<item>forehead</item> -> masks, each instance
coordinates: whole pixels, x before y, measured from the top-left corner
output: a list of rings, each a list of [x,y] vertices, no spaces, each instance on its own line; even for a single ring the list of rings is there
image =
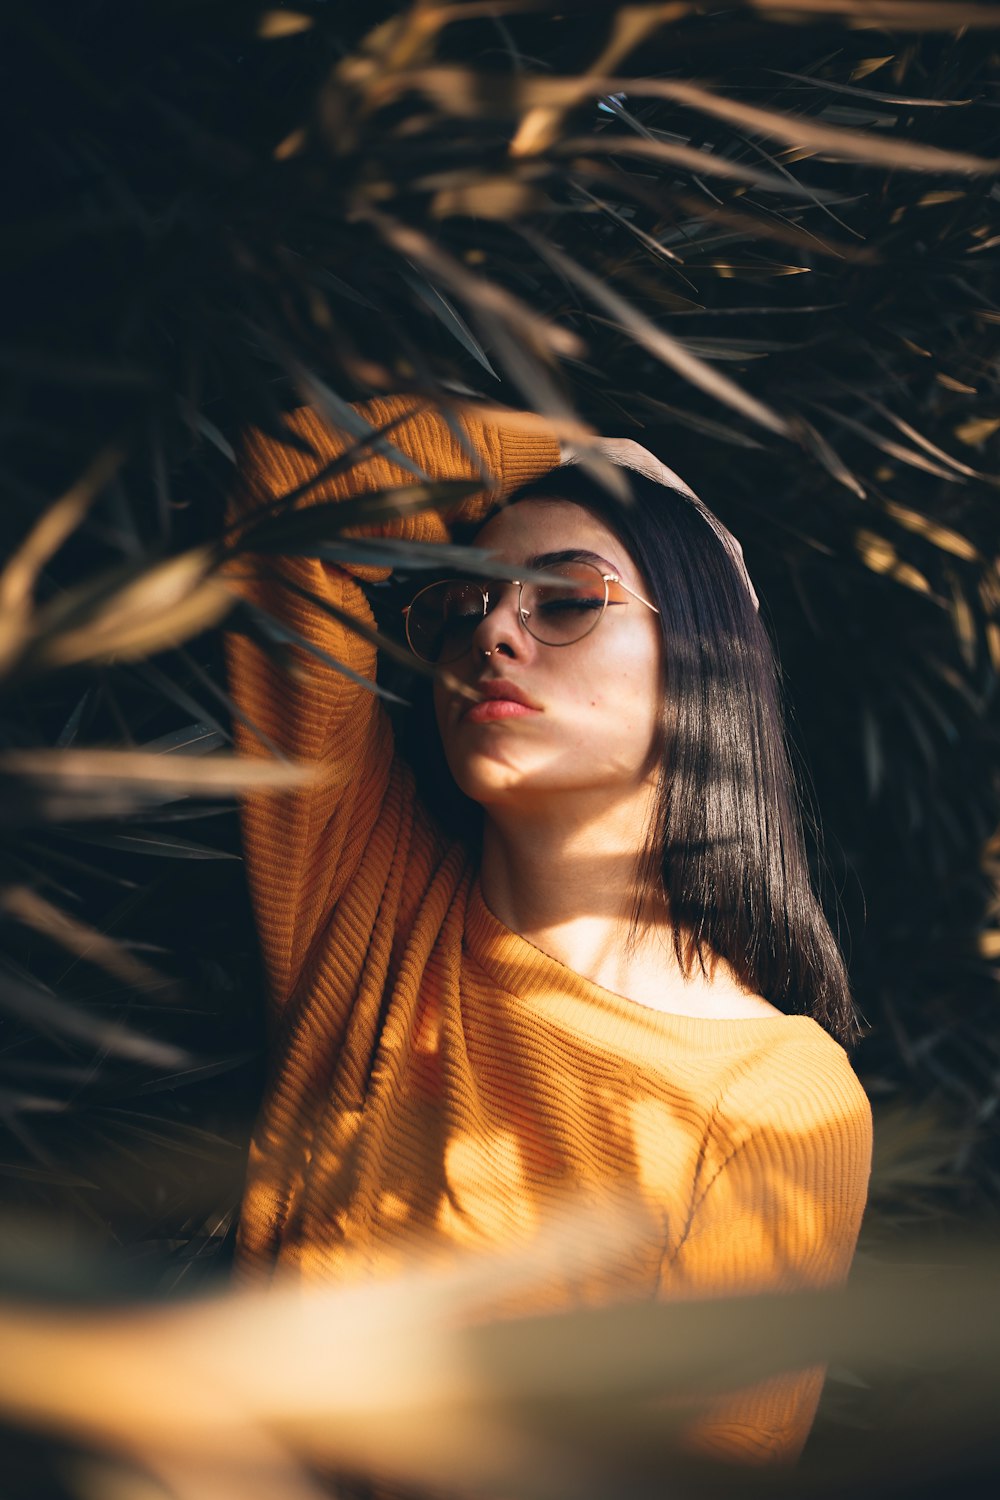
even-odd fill
[[[517,565],[538,554],[576,548],[593,551],[615,566],[628,568],[628,556],[620,541],[610,529],[587,510],[573,502],[546,497],[537,499],[528,498],[500,510],[477,533],[474,545],[489,549],[507,562]]]

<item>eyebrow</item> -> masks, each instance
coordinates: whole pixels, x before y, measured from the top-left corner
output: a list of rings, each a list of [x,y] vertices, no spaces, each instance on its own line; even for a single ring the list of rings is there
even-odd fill
[[[616,564],[596,553],[585,549],[565,549],[536,555],[525,560],[526,566],[530,568],[542,568],[566,562],[588,562],[600,565],[619,575],[620,570]]]

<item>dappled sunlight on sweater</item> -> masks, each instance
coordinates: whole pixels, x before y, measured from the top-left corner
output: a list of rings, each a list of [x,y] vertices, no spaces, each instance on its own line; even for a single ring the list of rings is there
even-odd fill
[[[253,796],[244,813],[248,874],[273,998],[272,1070],[251,1158],[239,1240],[239,1274],[251,1279],[380,1277],[414,1260],[527,1247],[572,1208],[587,1208],[613,1226],[622,1212],[640,1221],[600,1256],[520,1284],[517,1305],[523,1309],[837,1285],[847,1274],[865,1201],[871,1146],[870,1108],[841,1048],[811,1020],[796,1015],[717,1019],[660,1012],[614,995],[564,967],[500,923],[484,904],[469,852],[445,839],[420,802],[412,773],[397,755],[382,706],[360,684],[327,668],[322,657],[346,660],[362,676],[375,674],[375,650],[341,623],[344,612],[370,626],[372,611],[350,570],[293,557],[268,560],[268,578],[251,586],[273,611],[287,611],[311,650],[294,647],[291,676],[244,637],[228,646],[231,685],[241,708],[297,761],[336,760],[342,779],[316,795]],[[818,1384],[808,1372],[766,1392],[735,1397],[715,1425],[717,1449],[773,1458],[794,1457],[811,1423]],[[498,499],[558,464],[558,446],[542,422],[485,425],[466,413],[465,435],[499,485],[463,503],[462,519],[476,520]],[[345,444],[310,411],[290,419],[316,455],[258,436],[249,442],[241,513],[303,485]],[[469,453],[440,415],[377,399],[362,410],[375,427],[395,421],[392,440],[437,478],[467,478],[476,472]],[[309,490],[305,504],[406,481],[406,470],[379,454],[358,471],[326,478]],[[427,509],[392,523],[402,535],[428,542],[448,539],[442,516]],[[243,724],[236,731],[242,749],[260,752]],[[304,608],[304,592],[330,605]]]

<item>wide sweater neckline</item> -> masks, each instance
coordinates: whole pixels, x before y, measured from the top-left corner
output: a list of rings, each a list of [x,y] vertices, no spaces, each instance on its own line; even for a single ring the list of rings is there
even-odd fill
[[[590,1035],[594,1041],[652,1060],[668,1043],[695,1051],[738,1050],[767,1046],[795,1031],[808,1032],[838,1046],[812,1018],[802,1015],[788,1015],[723,1018],[689,1015],[656,1009],[607,989],[574,971],[501,922],[487,905],[477,876],[473,878],[469,891],[464,938],[467,954],[503,993],[526,1011]]]

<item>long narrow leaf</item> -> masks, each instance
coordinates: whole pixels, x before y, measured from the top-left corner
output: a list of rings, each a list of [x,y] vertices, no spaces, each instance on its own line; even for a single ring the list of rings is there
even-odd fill
[[[974,102],[970,99],[940,99],[896,96],[837,82],[822,77],[791,72],[779,69],[767,69],[776,76],[801,83],[811,89],[818,88],[822,90],[859,97],[867,100],[912,108],[948,109],[966,107]]]
[[[0,971],[0,1008],[38,1028],[84,1042],[120,1057],[155,1067],[180,1067],[186,1064],[189,1055],[181,1049],[160,1040],[145,1036],[117,1022],[108,1021],[84,1009],[80,1004],[63,1000],[34,984],[29,984]]]
[[[119,834],[94,831],[81,832],[74,830],[66,830],[66,836],[94,846],[118,849],[156,857],[228,861],[241,859],[239,855],[194,841],[180,839],[170,835],[136,830],[132,832]]]
[[[445,511],[457,508],[462,501],[482,491],[483,484],[470,480],[444,480],[364,491],[353,499],[340,502],[318,501],[283,514],[267,516],[261,521],[251,520],[230,550],[234,554],[240,552],[281,552],[286,545],[297,547],[316,541],[332,541],[341,538],[346,530],[371,525],[431,509]]]
[[[996,174],[1000,162],[965,152],[953,151],[906,139],[822,124],[807,116],[768,109],[718,94],[703,85],[683,80],[611,77],[596,77],[587,81],[594,97],[624,92],[634,98],[666,99],[732,125],[749,134],[759,134],[797,148],[815,149],[834,159],[912,171],[984,175]],[[546,107],[565,107],[578,101],[580,89],[579,79],[526,77],[503,81],[483,74],[467,77],[460,68],[438,67],[422,69],[405,76],[405,87],[419,87],[444,109],[457,114],[479,115],[498,108],[511,112]],[[522,139],[518,152],[527,156],[543,146]],[[403,76],[387,85],[387,95],[404,87]]]
[[[258,606],[247,603],[243,607],[258,630],[263,631],[272,643],[280,645],[294,645],[357,685],[381,699],[398,704],[403,704],[404,700],[372,679],[358,673],[274,615]],[[300,590],[315,602],[320,602],[304,590]],[[348,617],[353,626],[353,617]]]
[[[728,158],[713,150],[695,148],[672,142],[609,134],[604,136],[573,137],[555,142],[549,152],[558,160],[564,157],[607,155],[663,162],[709,177],[718,177],[750,186],[784,197],[802,197],[803,185],[790,176],[783,177]]]
[[[445,295],[425,278],[413,272],[405,274],[405,279],[428,309],[473,357],[495,380],[500,378],[490,362],[480,343],[476,340],[465,321]]]
[[[964,483],[963,478],[952,469],[932,461],[920,453],[880,434],[861,421],[820,402],[809,402],[811,407],[822,412],[833,421],[863,437],[881,451],[913,467],[954,483]]]
[[[819,15],[856,18],[855,24],[904,31],[956,30],[960,28],[994,27],[1000,25],[1000,6],[967,2],[963,0],[750,0],[751,6],[766,13],[791,12],[794,16]]]
[[[147,750],[88,749],[64,750],[40,749],[0,751],[0,774],[39,782],[81,792],[106,783],[131,785],[152,792],[164,790],[183,792],[188,795],[212,795],[240,792],[260,787],[291,788],[310,780],[311,768],[287,762],[283,764],[236,755],[215,753],[203,759],[152,753]]]
[[[521,231],[543,259],[547,260],[581,288],[591,299],[604,308],[644,347],[681,376],[719,401],[736,409],[749,419],[780,435],[787,435],[787,423],[780,415],[692,354],[682,343],[651,322],[620,295],[551,243],[525,228]]]
[[[122,944],[105,933],[58,908],[39,893],[24,886],[0,889],[0,912],[56,943],[78,958],[97,965],[125,985],[139,989],[163,989],[172,983],[163,975],[136,957]]]

